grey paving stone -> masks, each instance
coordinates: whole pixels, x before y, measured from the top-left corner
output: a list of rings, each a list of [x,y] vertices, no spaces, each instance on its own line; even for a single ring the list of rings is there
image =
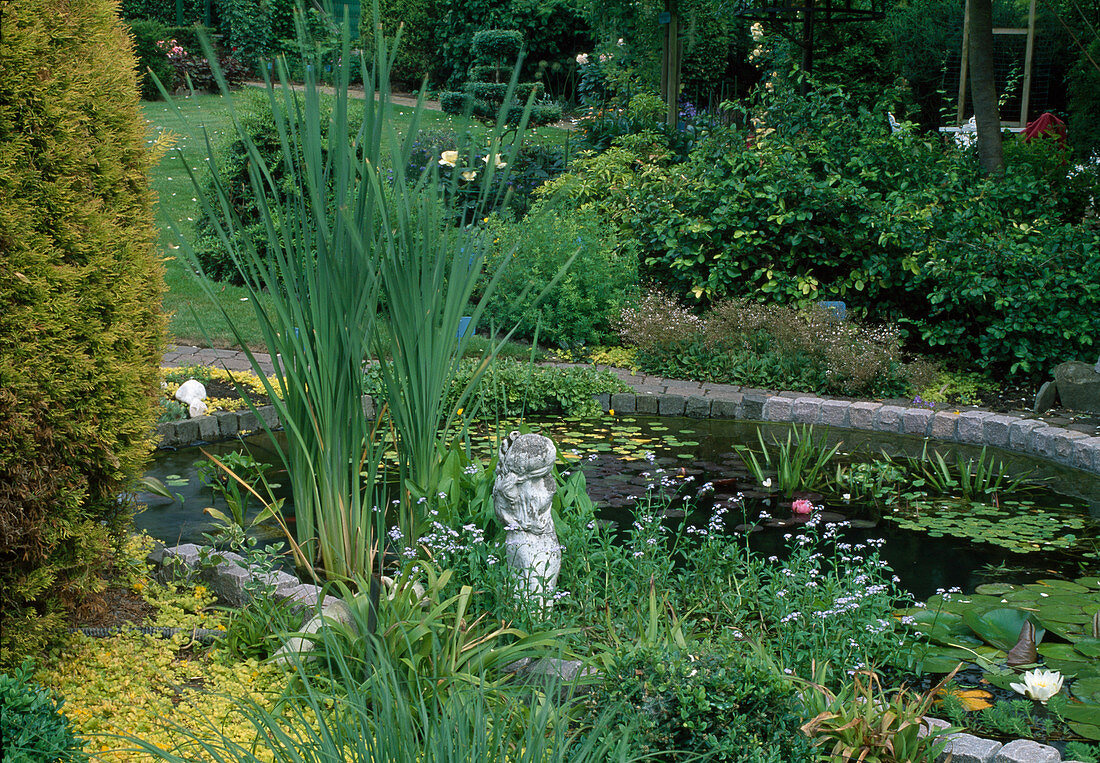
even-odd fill
[[[1069,465],[1073,464],[1073,454],[1075,443],[1088,438],[1085,433],[1073,430],[1064,429],[1054,436],[1054,457],[1058,462]]]
[[[827,426],[840,427],[849,427],[849,410],[852,403],[848,401],[838,400],[824,400],[821,405],[820,414],[820,423]]]
[[[642,413],[657,414],[659,405],[658,396],[649,394],[638,394],[635,402],[636,412]]]
[[[636,409],[636,396],[632,393],[615,393],[610,396],[610,408],[615,410],[618,413],[633,413]]]
[[[711,413],[712,400],[701,395],[693,395],[687,398],[685,406],[685,416],[692,418],[709,418]]]
[[[860,401],[852,404],[849,409],[849,421],[852,428],[863,430],[872,430],[874,427],[874,417],[878,410],[882,407],[881,403],[866,402]]]
[[[983,426],[983,440],[984,444],[996,447],[1007,448],[1009,444],[1009,429],[1014,422],[1018,421],[1019,417],[995,414],[985,418]]]
[[[741,387],[737,385],[711,383],[703,385],[703,394],[708,397],[728,399],[733,395],[741,393]]]
[[[247,432],[252,432],[261,428],[260,420],[252,410],[243,410],[238,413],[238,429],[239,433],[243,434]]]
[[[993,763],[995,757],[1002,747],[1000,743],[964,733],[951,735],[943,753],[938,757],[937,761],[949,760],[953,763]]]
[[[960,442],[976,444],[981,444],[983,440],[984,423],[986,418],[991,415],[983,411],[966,411],[959,415],[957,434],[957,438]]]
[[[227,439],[235,437],[239,431],[238,429],[239,415],[235,412],[221,412],[217,414],[219,430],[219,435],[221,439]]]
[[[610,411],[610,394],[606,393],[601,393],[594,396],[601,409],[605,412]]]
[[[686,403],[686,399],[683,395],[669,394],[665,394],[658,397],[658,411],[661,416],[683,416],[685,411]]]
[[[762,394],[745,392],[740,411],[740,418],[747,420],[759,421],[763,420],[763,409],[768,397]]]
[[[245,569],[231,562],[223,562],[215,567],[204,569],[200,576],[207,584],[210,591],[215,595],[221,603],[233,607],[243,606],[249,600],[248,586],[250,582],[250,575]]]
[[[1009,426],[1009,447],[1014,450],[1025,452],[1032,452],[1034,430],[1044,426],[1042,422],[1029,419],[1020,419]]]
[[[767,421],[786,422],[791,420],[793,408],[793,401],[789,398],[774,396],[768,398],[763,407],[762,415],[763,419]]]
[[[884,405],[875,412],[873,422],[873,427],[875,431],[900,432],[901,426],[901,418],[903,413],[906,409],[900,406]]]
[[[814,397],[799,397],[794,400],[792,411],[792,420],[797,423],[808,424],[812,425],[817,423],[820,415],[821,407],[824,401],[820,398]]]
[[[711,417],[717,419],[736,419],[740,417],[741,404],[741,400],[743,396],[738,393],[735,397],[737,399],[717,399],[713,400],[711,410]]]
[[[1003,746],[994,759],[993,763],[1058,763],[1061,759],[1060,754],[1056,748],[1029,740],[1016,740]]]
[[[175,446],[177,442],[177,432],[175,422],[166,422],[157,424],[155,432],[156,443],[157,447],[166,448]]]
[[[1045,458],[1054,459],[1056,450],[1055,438],[1064,431],[1059,428],[1048,426],[1040,426],[1032,434],[1030,451]]]
[[[199,439],[209,442],[212,442],[220,439],[220,432],[219,421],[217,417],[212,415],[208,415],[197,418],[199,433]]]
[[[932,410],[925,408],[905,408],[902,415],[901,428],[903,433],[925,436],[928,432],[934,413]]]
[[[1085,437],[1087,438],[1077,440],[1074,444],[1074,456],[1072,465],[1076,468],[1087,471],[1094,471],[1100,474],[1100,437]]]
[[[685,397],[696,394],[701,394],[702,390],[702,383],[692,382],[685,382],[674,380],[666,380],[665,388],[666,394],[681,395]]]
[[[182,421],[176,423],[176,444],[180,446],[185,446],[197,441],[199,438],[199,426],[197,420],[193,419]]]
[[[935,439],[946,441],[952,441],[956,439],[958,414],[947,412],[935,412],[930,423],[929,432],[929,436]]]

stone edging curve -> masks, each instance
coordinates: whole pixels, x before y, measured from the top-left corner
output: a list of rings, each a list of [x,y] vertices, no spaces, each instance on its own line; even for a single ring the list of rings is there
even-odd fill
[[[595,396],[604,411],[693,418],[803,424],[924,437],[943,442],[995,447],[1047,460],[1100,476],[1100,437],[1017,415],[975,410],[956,412],[861,401],[853,401],[787,393],[778,395],[747,393],[730,393],[721,397],[694,395],[615,393]],[[202,442],[215,442],[263,430],[263,422],[274,429],[279,423],[273,406],[262,406],[255,411],[225,412],[156,426],[158,447],[183,447]],[[373,401],[368,397],[364,399],[364,414],[374,415]]]

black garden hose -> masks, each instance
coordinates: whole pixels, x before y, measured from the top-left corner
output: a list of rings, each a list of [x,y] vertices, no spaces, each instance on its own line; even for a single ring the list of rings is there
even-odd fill
[[[193,640],[205,644],[210,644],[224,636],[224,631],[213,629],[186,629],[171,627],[139,627],[131,626],[126,628],[114,627],[91,627],[71,628],[69,632],[79,632],[87,636],[95,638],[107,638],[123,632],[131,632],[165,638],[178,634],[190,635]]]

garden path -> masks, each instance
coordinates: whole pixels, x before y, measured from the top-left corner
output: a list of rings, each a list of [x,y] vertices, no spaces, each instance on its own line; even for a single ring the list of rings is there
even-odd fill
[[[637,373],[627,369],[599,366],[608,370],[633,387],[638,395],[680,395],[686,398],[696,396],[715,401],[739,402],[747,395],[788,397],[793,399],[806,397],[808,393],[758,389],[724,384],[678,380]],[[173,345],[164,355],[162,364],[167,367],[194,365],[220,367],[230,371],[251,371],[251,363],[243,351],[182,345]],[[1062,409],[1054,409],[1041,416],[1036,416],[1030,411],[1020,409],[1009,413],[1041,421],[1050,426],[1074,430],[1093,436],[1100,436],[1100,417],[1080,414]],[[267,374],[273,371],[270,355],[254,352],[254,357]],[[950,406],[937,404],[935,410],[964,412],[983,410],[973,406]],[[906,399],[879,399],[875,401],[894,405],[911,406],[914,401]],[[560,363],[547,363],[555,366],[568,367],[580,364]]]

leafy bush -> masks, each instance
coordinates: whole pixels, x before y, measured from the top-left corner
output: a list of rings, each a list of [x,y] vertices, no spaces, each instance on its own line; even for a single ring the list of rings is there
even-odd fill
[[[650,754],[654,760],[676,760],[696,754],[710,760],[744,763],[794,763],[814,760],[808,741],[798,730],[800,719],[797,696],[789,682],[759,661],[744,653],[744,645],[730,644],[692,644],[690,653],[682,649],[627,649],[615,655],[604,673],[604,681],[590,699],[593,707],[621,705],[624,725],[631,720],[639,722],[639,751]]]
[[[181,7],[182,17],[176,17],[176,2],[166,2],[162,0],[122,0],[120,7],[121,16],[126,19],[135,20],[151,20],[169,26],[207,23],[205,11],[207,0],[182,0]]]
[[[247,65],[258,69],[262,63],[295,47],[293,42],[296,38],[294,16],[297,0],[270,0],[258,3],[251,0],[217,0],[220,23],[220,30],[231,49]]]
[[[219,86],[210,62],[201,52],[201,46],[188,49],[174,38],[158,40],[157,45],[173,68],[175,73],[174,82],[179,86],[185,86],[190,89],[213,93],[219,92]],[[232,88],[239,87],[247,77],[248,72],[244,65],[231,54],[218,53],[218,66],[228,86]]]
[[[517,338],[533,339],[537,330],[540,343],[556,347],[568,348],[598,343],[609,339],[613,332],[612,325],[637,288],[637,259],[630,250],[623,251],[608,237],[593,215],[564,216],[550,209],[537,208],[518,223],[507,222],[496,216],[490,218],[484,229],[490,267],[506,260],[507,266],[487,307],[487,316],[505,331],[518,324]],[[573,255],[577,255],[565,274],[536,305],[535,301]]]
[[[173,90],[175,70],[173,66],[157,43],[171,38],[166,25],[152,20],[136,20],[129,23],[134,42],[134,50],[137,61],[137,69],[141,84],[141,98],[145,100],[159,100],[160,93],[153,79],[152,74],[169,90]]]
[[[19,0],[4,7],[4,43],[0,50],[0,248],[5,252],[0,277],[0,464],[0,660],[10,663],[39,650],[66,626],[66,609],[103,586],[98,576],[111,554],[111,545],[129,529],[129,507],[118,495],[140,471],[150,451],[165,319],[160,310],[161,264],[155,250],[145,126],[138,109],[138,88],[127,32],[110,0],[96,0],[70,6],[65,14],[43,0]]]
[[[418,89],[426,76],[430,82],[437,82],[445,77],[441,68],[441,51],[442,41],[436,31],[440,3],[436,0],[384,0],[378,4],[384,37],[393,37],[401,27],[401,40],[391,72],[391,81],[396,85]],[[373,25],[370,14],[361,13],[359,30],[363,48],[367,52],[373,51],[374,41]]]
[[[573,208],[592,208],[640,246],[644,272],[676,293],[706,303],[737,296],[804,305],[820,299],[844,299],[855,313],[879,321],[899,321],[914,348],[948,353],[968,364],[1000,373],[1040,376],[1061,359],[1091,355],[1100,313],[1100,286],[1092,276],[1100,265],[1100,223],[1082,215],[1087,186],[1096,173],[1068,177],[1069,166],[1048,140],[1006,149],[1008,165],[1003,179],[984,178],[972,155],[908,130],[891,135],[848,113],[844,97],[825,91],[809,101],[785,94],[765,103],[772,132],[752,141],[737,127],[712,130],[692,148],[689,160],[680,164],[655,136],[632,136],[603,154],[575,159],[571,171],[544,190],[565,197]]]
[[[64,761],[80,762],[88,760],[88,755],[83,751],[84,743],[72,731],[68,718],[60,712],[64,702],[32,682],[33,664],[27,660],[11,674],[0,673],[0,750],[6,763],[32,763]]]
[[[906,394],[912,384],[921,384],[930,370],[923,365],[911,367],[902,362],[896,327],[869,328],[852,321],[839,321],[824,308],[813,307],[803,310],[736,299],[718,303],[701,319],[664,294],[650,294],[635,308],[624,310],[621,329],[623,340],[637,347],[636,361],[640,369],[664,376],[768,388],[857,396],[892,396]]]
[[[1092,154],[1100,154],[1100,128],[1095,115],[1100,112],[1100,72],[1092,62],[1100,62],[1100,37],[1087,48],[1090,58],[1082,52],[1069,75],[1068,134],[1070,142],[1079,157],[1086,157]]]

